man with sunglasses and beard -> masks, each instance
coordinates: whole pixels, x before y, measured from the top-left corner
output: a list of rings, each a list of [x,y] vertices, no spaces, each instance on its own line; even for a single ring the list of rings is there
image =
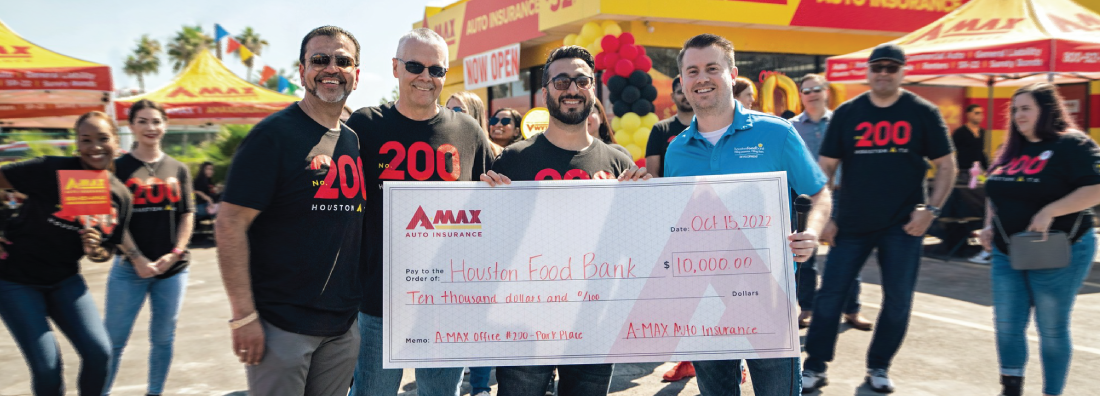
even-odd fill
[[[663,177],[664,171],[663,162],[669,143],[690,124],[694,116],[694,111],[685,94],[681,82],[681,76],[677,75],[672,82],[672,91],[670,96],[676,107],[676,114],[655,124],[650,134],[646,147],[646,168],[653,177]]]
[[[355,133],[339,121],[346,98],[357,85],[360,45],[349,31],[333,26],[324,26],[307,33],[301,44],[299,73],[307,94],[302,100],[258,122],[240,145],[230,166],[216,227],[219,265],[232,310],[231,327],[233,351],[246,368],[250,393],[260,395],[344,395],[352,377],[359,338],[357,311],[361,296],[359,253],[362,225],[361,207],[367,193],[361,183],[359,141]],[[337,186],[325,180],[341,180]]]
[[[806,360],[803,367],[803,388],[807,393],[827,384],[826,363],[833,360],[840,316],[853,284],[872,250],[877,248],[882,281],[883,301],[867,357],[866,381],[872,390],[882,394],[896,390],[888,375],[891,362],[901,345],[907,330],[919,268],[924,233],[938,215],[953,186],[957,170],[948,130],[937,106],[901,88],[906,60],[902,47],[888,43],[876,47],[869,56],[867,77],[871,90],[844,103],[836,109],[821,146],[819,164],[831,180],[839,165],[844,164],[844,187],[839,190],[837,212],[820,237],[831,246],[821,285],[814,302],[814,313],[805,342]],[[931,159],[936,169],[931,199],[926,199],[926,159]]]
[[[392,64],[393,76],[398,79],[399,100],[384,105],[359,109],[347,120],[347,125],[360,135],[364,182],[367,194],[361,255],[363,269],[362,288],[364,295],[359,310],[360,347],[351,394],[362,396],[396,395],[401,381],[403,369],[382,369],[383,341],[383,207],[382,182],[387,181],[472,181],[491,167],[494,157],[488,137],[472,117],[444,109],[439,100],[447,71],[449,55],[448,46],[442,37],[430,29],[420,28],[401,36]],[[462,367],[450,368],[421,368],[415,370],[418,394],[428,396],[458,396],[463,373]]]
[[[543,92],[551,121],[545,132],[507,147],[493,165],[492,170],[481,176],[481,180],[493,185],[509,184],[513,180],[552,180],[591,179],[646,180],[652,177],[642,168],[636,168],[628,155],[593,137],[587,132],[587,120],[594,106],[595,97],[594,59],[587,50],[576,45],[556,48],[548,57],[543,69]],[[613,369],[613,364],[582,364],[578,365],[553,365],[497,367],[498,396],[543,396],[547,386],[556,368],[560,375],[557,394],[563,396],[607,395]]]

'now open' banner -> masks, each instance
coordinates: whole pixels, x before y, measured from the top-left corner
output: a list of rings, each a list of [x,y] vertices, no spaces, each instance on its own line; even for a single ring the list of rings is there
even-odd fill
[[[464,58],[464,79],[465,89],[468,90],[517,81],[519,80],[520,64],[520,44],[513,44]]]

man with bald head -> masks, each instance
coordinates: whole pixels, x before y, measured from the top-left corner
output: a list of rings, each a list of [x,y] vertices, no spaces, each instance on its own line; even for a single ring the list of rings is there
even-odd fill
[[[361,108],[348,119],[347,125],[358,133],[367,193],[367,210],[364,215],[363,241],[361,254],[364,296],[359,315],[361,342],[352,395],[396,395],[402,376],[402,369],[382,369],[383,327],[382,217],[383,213],[382,181],[476,181],[478,176],[490,169],[494,156],[486,135],[472,117],[461,115],[440,105],[439,98],[446,76],[449,58],[448,47],[444,39],[430,29],[420,28],[405,34],[399,41],[396,55],[392,60],[393,76],[398,80],[399,100],[381,106]],[[462,377],[462,368],[416,369],[417,393],[423,396],[458,396]]]

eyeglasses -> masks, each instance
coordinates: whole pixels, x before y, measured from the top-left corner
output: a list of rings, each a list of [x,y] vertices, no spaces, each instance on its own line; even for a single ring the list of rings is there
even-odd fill
[[[502,125],[510,125],[512,120],[512,119],[508,117],[500,118],[495,117],[491,117],[489,120],[489,125],[496,125],[499,123]]]
[[[825,87],[818,85],[820,86],[816,86],[809,88],[805,88],[800,91],[804,95],[808,95],[812,93],[817,93],[821,92],[826,89],[825,88]]]
[[[452,108],[453,111],[462,113],[466,113],[465,109],[464,109],[461,107],[457,106]]]
[[[872,73],[880,73],[884,71],[889,74],[893,74],[898,72],[901,68],[901,65],[897,64],[873,64],[869,66]]]
[[[309,63],[316,69],[322,69],[328,66],[334,57],[335,59],[335,63],[338,68],[346,69],[353,66],[356,66],[354,59],[350,57],[342,55],[335,55],[317,54],[309,57]]]
[[[440,78],[446,77],[447,69],[440,66],[425,66],[424,64],[414,61],[406,61],[399,58],[393,58],[405,64],[405,70],[410,73],[418,75],[422,73],[427,68],[428,73],[431,77]]]
[[[563,91],[567,90],[574,81],[579,89],[586,89],[590,87],[594,81],[593,77],[585,75],[582,75],[574,77],[561,76],[551,79],[548,85],[552,84],[555,89]]]

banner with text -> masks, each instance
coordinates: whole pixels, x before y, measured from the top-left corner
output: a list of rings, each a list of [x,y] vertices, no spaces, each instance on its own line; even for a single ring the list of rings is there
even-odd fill
[[[520,45],[517,43],[464,58],[463,62],[464,82],[466,91],[484,87],[517,81],[519,80],[520,66]]]
[[[384,187],[384,368],[613,363],[789,357],[799,356],[800,348],[795,320],[793,263],[786,238],[790,231],[789,195],[784,172],[737,175],[658,179],[642,182],[618,182],[614,180],[584,180],[521,182],[494,188],[478,182],[385,182]]]

